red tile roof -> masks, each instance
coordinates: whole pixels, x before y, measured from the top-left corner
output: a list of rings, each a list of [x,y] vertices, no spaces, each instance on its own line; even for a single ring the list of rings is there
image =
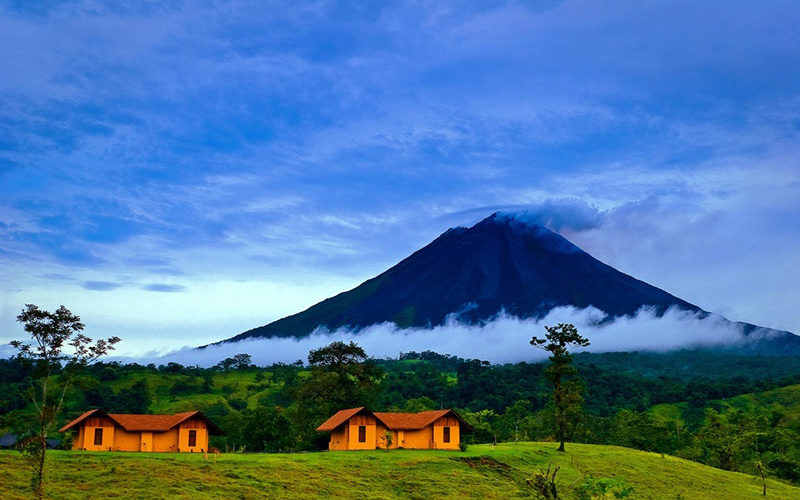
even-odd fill
[[[191,418],[196,417],[205,421],[209,428],[209,433],[218,435],[222,434],[221,430],[199,411],[185,412],[170,415],[160,414],[151,415],[149,414],[109,414],[99,409],[93,409],[84,413],[61,428],[58,432],[64,432],[77,425],[87,418],[93,415],[103,416],[113,421],[127,431],[134,432],[162,432],[173,428],[183,422]]]
[[[317,428],[317,431],[331,431],[343,424],[352,417],[363,411],[372,415],[382,423],[390,430],[416,430],[421,429],[430,425],[438,419],[444,416],[451,414],[458,419],[463,430],[467,431],[471,431],[471,427],[453,410],[449,409],[426,411],[416,413],[398,412],[371,412],[364,407],[360,407],[339,411]]]
[[[172,415],[160,414],[148,415],[150,414],[109,414],[109,417],[116,422],[126,430],[131,431],[165,431],[175,427],[179,423],[199,412],[185,412]]]
[[[363,410],[369,413],[371,413],[363,407],[354,408],[341,410],[336,413],[327,420],[316,429],[318,431],[330,431],[334,429],[345,422],[350,418]]]
[[[451,410],[435,410],[433,411],[425,411],[416,413],[398,412],[375,412],[374,415],[385,424],[388,429],[395,430],[414,430],[421,429],[431,424],[439,418],[447,414]]]
[[[92,409],[94,410],[89,410],[85,412],[75,419],[71,421],[57,431],[60,432],[64,432],[76,425],[96,412],[100,412],[104,415],[107,415],[102,410],[96,409]]]

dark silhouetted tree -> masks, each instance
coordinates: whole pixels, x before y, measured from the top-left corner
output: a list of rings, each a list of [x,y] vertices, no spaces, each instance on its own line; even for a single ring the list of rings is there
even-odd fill
[[[226,358],[217,364],[214,368],[224,371],[229,371],[232,369],[238,370],[251,368],[252,364],[252,357],[248,354],[240,353],[228,358]]]
[[[341,409],[362,406],[368,406],[376,400],[380,387],[379,383],[383,373],[368,357],[364,350],[354,342],[346,343],[338,341],[329,345],[309,352],[308,360],[312,371],[308,378],[300,382],[295,394],[296,403],[293,423],[302,446],[308,446],[317,441],[314,430],[323,421],[335,412]]]

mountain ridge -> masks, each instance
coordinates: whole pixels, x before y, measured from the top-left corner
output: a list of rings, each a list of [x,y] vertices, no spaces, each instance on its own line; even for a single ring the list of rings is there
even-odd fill
[[[391,322],[402,328],[412,327],[423,328],[441,325],[456,312],[460,321],[471,324],[484,324],[503,312],[522,319],[542,317],[558,306],[594,307],[606,313],[609,321],[616,317],[634,315],[643,307],[652,307],[660,317],[671,307],[691,311],[704,318],[710,314],[699,307],[601,262],[556,232],[508,214],[495,213],[470,227],[450,228],[431,242],[380,274],[351,289],[324,300],[300,312],[242,333],[222,342],[229,342],[255,338],[288,337],[303,338],[322,327],[332,331],[341,328],[357,331],[373,324]],[[800,353],[800,338],[788,332],[769,329],[742,322],[732,323],[746,335],[760,329],[772,336],[791,336]]]

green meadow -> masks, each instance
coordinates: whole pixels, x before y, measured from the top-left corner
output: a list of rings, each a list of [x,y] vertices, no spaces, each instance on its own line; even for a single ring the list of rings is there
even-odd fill
[[[553,443],[506,443],[497,445],[473,445],[465,452],[399,450],[359,452],[323,452],[288,454],[222,454],[215,465],[198,454],[150,454],[53,451],[49,453],[47,494],[49,498],[202,498],[221,499],[254,498],[451,498],[539,498],[529,481],[543,469],[560,467],[556,477],[560,499],[603,498],[595,487],[595,496],[582,496],[589,484],[607,484],[628,490],[627,498],[660,500],[671,499],[761,499],[761,480],[745,474],[725,471],[670,456],[618,447],[568,443],[567,453],[557,453]],[[7,499],[28,498],[29,475],[21,455],[15,452],[0,452],[0,468],[3,472],[0,497]],[[800,488],[772,480],[767,480],[767,499],[800,499]]]
[[[753,415],[769,415],[776,411],[789,418],[800,418],[800,383],[766,391],[738,395],[722,400],[712,400],[713,406],[724,412],[734,410]],[[649,411],[653,417],[667,421],[674,421],[682,418],[689,407],[686,402],[667,404],[660,404],[652,406]]]

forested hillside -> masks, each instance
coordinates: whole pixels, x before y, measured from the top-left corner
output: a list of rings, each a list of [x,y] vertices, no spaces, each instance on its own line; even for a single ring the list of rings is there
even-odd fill
[[[98,362],[85,370],[65,407],[64,420],[92,407],[119,413],[163,413],[200,409],[226,432],[211,442],[222,450],[291,451],[323,448],[328,441],[312,429],[337,409],[335,401],[349,401],[376,409],[417,411],[444,407],[457,409],[475,428],[469,440],[474,443],[543,440],[552,438],[551,388],[543,375],[546,363],[523,363],[500,365],[425,352],[402,354],[399,359],[368,360],[346,376],[365,382],[339,393],[342,386],[329,383],[329,369],[299,363],[256,367],[245,354],[226,359],[213,368],[188,367],[173,363],[157,366]],[[800,359],[789,357],[754,358],[740,355],[690,351],[667,354],[629,353],[607,354],[579,354],[575,359],[584,383],[585,411],[571,441],[617,445],[679,456],[720,468],[754,474],[755,459],[767,464],[771,476],[800,484]],[[0,360],[0,432],[22,430],[30,410],[25,396],[27,372],[14,360]]]

